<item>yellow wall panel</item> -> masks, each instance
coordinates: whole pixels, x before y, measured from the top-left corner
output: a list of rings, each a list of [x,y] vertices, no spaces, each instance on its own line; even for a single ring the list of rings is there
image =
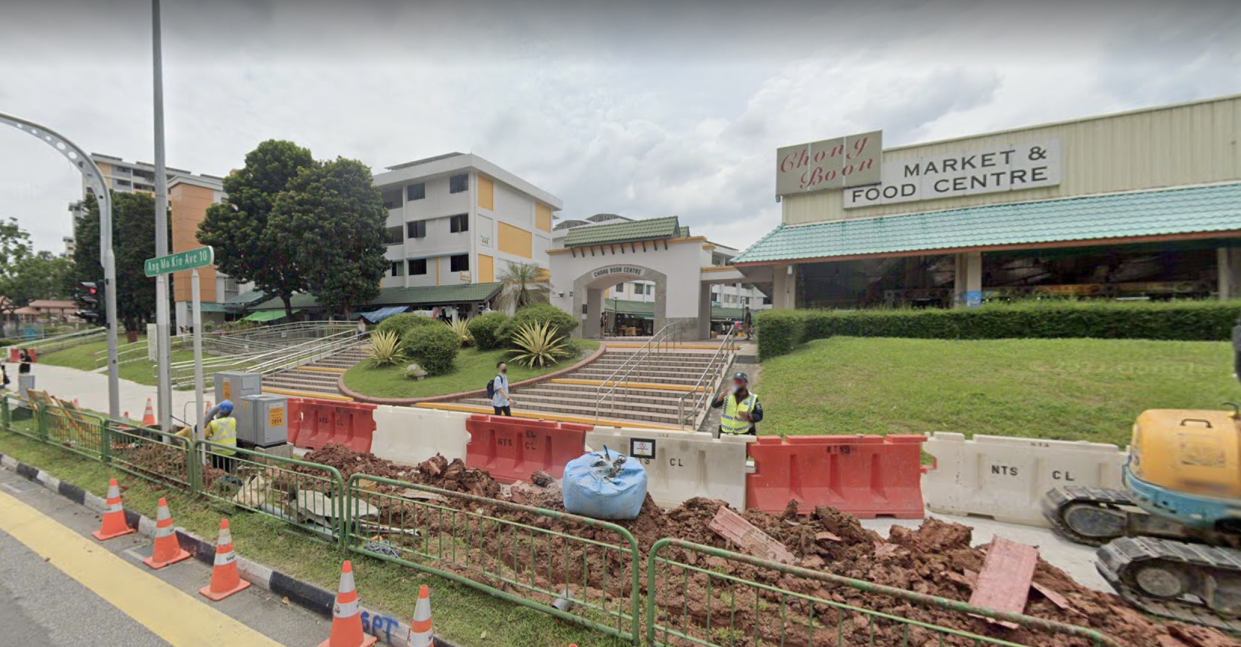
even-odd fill
[[[494,282],[494,258],[491,256],[480,254],[478,256],[478,283],[487,283]]]
[[[535,223],[537,228],[543,231],[548,232],[552,231],[552,213],[550,207],[536,203],[535,208]]]
[[[494,210],[494,180],[480,174],[478,177],[478,207],[489,210]]]
[[[171,246],[174,253],[191,250],[203,246],[197,240],[198,228],[214,198],[214,192],[204,187],[183,183],[170,188],[169,201],[171,209]],[[219,300],[216,293],[215,267],[199,268],[201,295],[202,302],[215,302]],[[190,301],[192,297],[190,270],[173,273],[173,301]],[[225,250],[217,250],[217,254],[226,253]]]
[[[525,258],[532,258],[532,232],[504,223],[498,222],[498,248],[501,252]]]

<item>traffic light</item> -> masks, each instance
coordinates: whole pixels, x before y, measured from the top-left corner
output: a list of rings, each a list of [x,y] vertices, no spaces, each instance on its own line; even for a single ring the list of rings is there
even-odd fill
[[[80,308],[77,315],[84,320],[100,325],[106,325],[107,321],[106,312],[106,282],[78,282],[75,298]]]

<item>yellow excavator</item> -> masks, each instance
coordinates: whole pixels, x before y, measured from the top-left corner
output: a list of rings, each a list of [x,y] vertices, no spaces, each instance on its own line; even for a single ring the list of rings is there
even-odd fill
[[[1190,410],[1149,410],[1142,413],[1134,425],[1127,465],[1123,473],[1124,490],[1084,487],[1057,488],[1047,493],[1043,501],[1044,515],[1060,535],[1074,542],[1099,547],[1096,565],[1100,573],[1126,601],[1147,613],[1241,633],[1241,414],[1235,404],[1232,411]],[[1233,333],[1236,370],[1241,377],[1241,325]]]

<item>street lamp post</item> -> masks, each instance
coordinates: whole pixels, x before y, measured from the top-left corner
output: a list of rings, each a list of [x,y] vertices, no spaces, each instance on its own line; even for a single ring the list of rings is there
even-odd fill
[[[104,270],[108,351],[109,415],[113,418],[120,418],[120,405],[117,342],[116,274],[113,247],[111,201],[107,183],[95,162],[78,146],[58,133],[39,124],[14,116],[0,113],[0,123],[12,126],[43,141],[63,154],[82,174],[86,188],[96,196],[100,212],[100,234],[101,264]]]

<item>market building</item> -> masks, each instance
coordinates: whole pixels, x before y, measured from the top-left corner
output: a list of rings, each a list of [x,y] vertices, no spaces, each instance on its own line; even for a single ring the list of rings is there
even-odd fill
[[[886,149],[881,130],[777,150],[777,198],[782,208],[782,223],[732,261],[748,280],[771,296],[775,308],[940,307],[978,305],[985,301],[1050,296],[1159,299],[1179,297],[1241,297],[1241,99],[1239,95]]]

